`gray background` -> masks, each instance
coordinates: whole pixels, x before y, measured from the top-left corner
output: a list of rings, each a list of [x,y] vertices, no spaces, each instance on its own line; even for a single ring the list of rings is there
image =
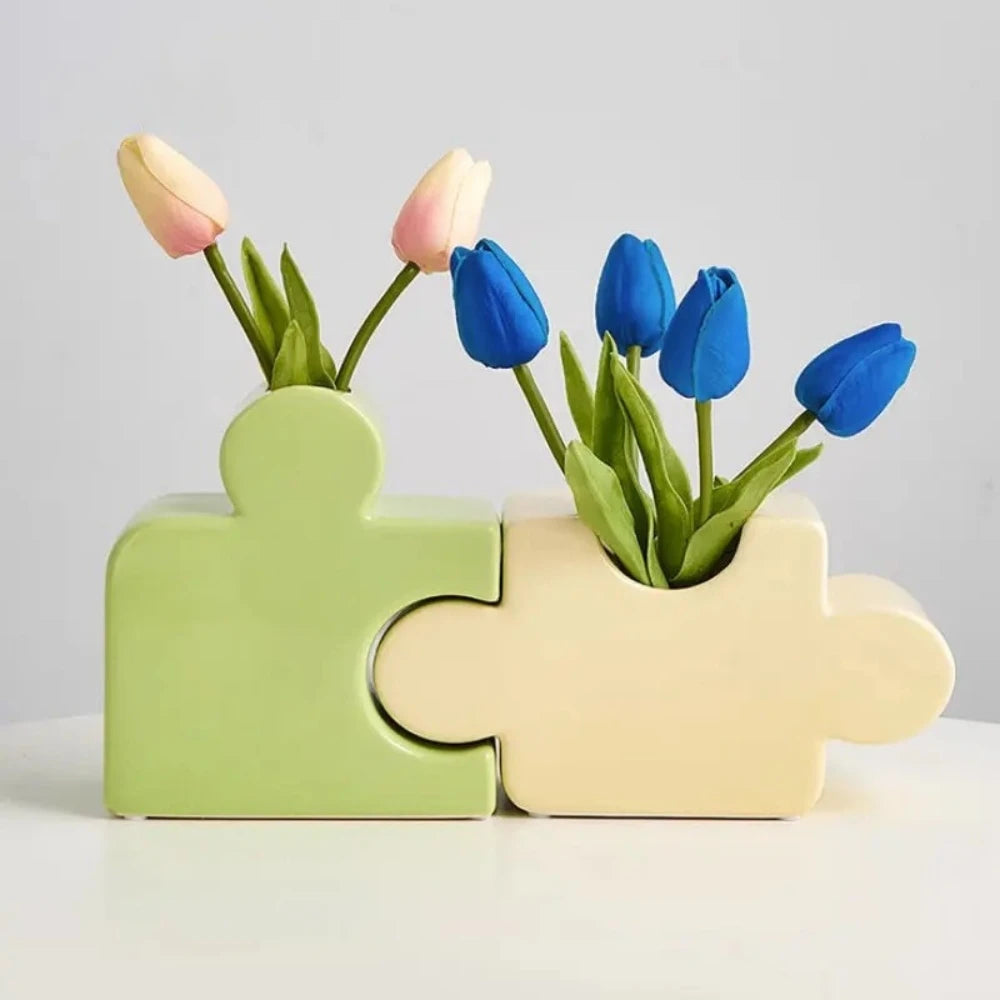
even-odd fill
[[[423,169],[447,148],[462,144],[495,167],[483,230],[505,244],[533,279],[554,325],[571,330],[588,365],[596,360],[592,294],[606,247],[624,229],[659,240],[681,293],[700,265],[731,265],[748,291],[755,362],[745,383],[717,408],[718,463],[731,471],[796,413],[791,388],[799,368],[824,345],[879,320],[898,319],[920,348],[911,381],[883,419],[857,439],[836,442],[800,483],[817,502],[829,528],[833,569],[883,573],[917,594],[953,646],[959,670],[952,715],[1000,720],[1000,666],[994,649],[1000,525],[994,384],[997,370],[998,4],[890,0],[644,3],[302,2],[8,0],[0,17],[3,131],[0,177],[4,289],[1,720],[97,711],[101,703],[103,564],[118,530],[138,506],[162,492],[217,488],[217,442],[242,398],[258,381],[252,355],[200,257],[170,262],[140,227],[120,185],[113,154],[122,135],[153,130],[208,170],[231,199],[232,227],[221,243],[231,259],[244,232],[274,259],[288,240],[319,299],[327,341],[336,354],[397,267],[387,239],[396,210]],[[482,370],[463,355],[454,332],[447,277],[420,278],[382,328],[355,381],[382,414],[391,490],[490,496],[557,485],[557,475],[510,374]],[[690,407],[657,382],[653,389],[675,440],[694,459]],[[556,350],[538,359],[536,375],[563,416]]]

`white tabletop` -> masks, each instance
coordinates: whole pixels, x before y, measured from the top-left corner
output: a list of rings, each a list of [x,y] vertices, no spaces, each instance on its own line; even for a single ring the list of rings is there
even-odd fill
[[[101,807],[98,717],[0,727],[0,997],[18,1000],[50,996],[321,997],[509,997],[685,997],[840,998],[997,997],[1000,970],[1000,726],[944,719],[910,743],[884,747],[831,746],[826,792],[813,813],[798,821],[565,820],[529,818],[510,811],[480,821],[127,821],[108,818]]]

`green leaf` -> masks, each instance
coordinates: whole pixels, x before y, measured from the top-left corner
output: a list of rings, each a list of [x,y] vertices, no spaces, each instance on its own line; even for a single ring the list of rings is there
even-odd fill
[[[779,486],[786,482],[814,462],[819,456],[823,449],[823,444],[820,443],[812,447],[796,451],[793,460],[779,482]]]
[[[568,447],[565,468],[566,479],[573,493],[578,514],[585,525],[590,528],[619,561],[625,571],[634,579],[648,585],[650,580],[641,549],[636,539],[635,524],[617,476],[612,468],[597,458],[591,450],[580,441],[572,441]]]
[[[624,432],[616,426],[613,414],[624,416],[619,399],[617,384],[621,379],[620,373],[626,374],[639,391],[642,407],[648,411],[655,425],[654,432],[658,433],[664,465],[675,492],[687,508],[691,510],[691,483],[683,463],[664,433],[656,405],[639,382],[618,359],[618,352],[610,334],[605,333],[597,375],[597,387],[594,394],[594,454],[603,461],[607,461],[602,452],[608,440],[613,441]]]
[[[320,341],[319,346],[319,350],[322,366],[330,378],[331,382],[335,383],[337,372],[337,367],[333,358]]]
[[[270,385],[273,390],[294,385],[312,385],[309,367],[307,342],[302,331],[296,321],[291,321],[283,336],[280,350],[275,360]]]
[[[716,510],[719,510],[729,504],[725,504],[721,501],[731,491],[718,492],[721,488],[726,486],[731,482],[727,478],[717,475],[713,476],[713,488],[710,500],[709,514]],[[700,497],[693,502],[696,507]]]
[[[670,589],[668,579],[662,567],[657,551],[655,534],[650,532],[646,552],[646,564],[652,586],[663,589]]]
[[[797,446],[799,438],[811,425],[815,419],[810,412],[804,412],[774,441],[769,445],[730,483],[725,483],[719,488],[713,490],[712,509],[719,510],[729,506],[732,500],[734,482],[743,481],[763,465],[767,463],[779,452],[789,444]],[[804,468],[818,457],[819,450],[814,455],[804,460],[796,472]],[[804,452],[811,452],[815,449],[803,449]],[[787,478],[796,473],[792,471]]]
[[[712,491],[710,511],[714,513],[726,509],[731,503],[737,489],[739,481],[745,478],[745,473],[734,480],[728,481],[715,486]],[[747,470],[751,472],[754,470]]]
[[[244,237],[241,246],[242,266],[255,320],[263,338],[272,355],[276,357],[282,346],[281,339],[289,324],[290,314],[281,291],[256,248],[249,238]]]
[[[323,348],[317,337],[310,338],[303,335],[306,346],[307,367],[310,383],[315,386],[332,389],[336,389],[335,378],[330,373],[323,355]]]
[[[741,484],[746,482],[755,472],[790,444],[794,447],[799,439],[797,435],[778,445],[772,445],[734,479],[730,481],[718,480],[712,494],[712,512],[718,512],[730,506]],[[781,485],[816,460],[822,451],[823,445],[821,443],[815,446],[797,451],[789,468],[782,479],[777,485]]]
[[[583,443],[590,448],[593,438],[594,404],[594,396],[587,377],[579,359],[567,334],[563,331],[560,335],[560,354],[564,377],[566,397],[573,420]]]
[[[627,423],[622,413],[622,434],[616,447],[612,468],[618,478],[627,504],[634,520],[636,537],[646,554],[647,565],[650,550],[654,549],[657,526],[655,506],[652,499],[645,490],[640,481],[634,455],[627,433]]]
[[[297,322],[306,338],[307,344],[315,340],[323,368],[333,381],[336,376],[336,365],[329,353],[322,345],[318,312],[313,298],[286,244],[283,248],[280,261],[280,269],[291,318]]]
[[[280,269],[285,292],[289,306],[291,318],[295,320],[306,337],[319,337],[319,319],[314,300],[286,243],[283,248],[280,260]]]
[[[655,508],[640,482],[630,439],[630,429],[615,390],[614,370],[623,368],[612,338],[606,334],[600,357],[594,405],[594,424],[592,449],[598,458],[613,469],[618,478],[636,527],[636,537],[645,549],[651,535],[656,533]]]
[[[620,408],[614,388],[613,373],[613,366],[619,364],[617,348],[610,334],[605,334],[599,359],[594,398],[593,423],[590,446],[597,457],[609,465],[621,429]]]
[[[615,388],[636,440],[652,487],[657,521],[658,551],[661,564],[668,576],[680,568],[692,526],[690,511],[673,482],[670,469],[681,462],[667,440],[654,403],[635,378],[620,364],[613,372]],[[673,454],[675,462],[668,458],[668,454]],[[685,471],[682,478],[688,483]]]
[[[657,549],[657,519],[655,507],[652,499],[641,486],[631,450],[626,442],[624,452],[620,454],[620,465],[622,472],[616,471],[623,490],[623,494],[636,522],[636,536],[643,551],[645,564],[653,586],[668,588],[668,582],[660,561]],[[641,512],[640,519],[635,518],[633,505],[637,505]]]
[[[710,577],[747,520],[757,509],[766,497],[777,485],[791,464],[795,450],[795,442],[789,442],[774,452],[749,475],[737,477],[729,486],[736,486],[730,506],[714,514],[691,535],[679,572],[670,580],[673,585],[692,585]]]
[[[283,335],[282,342],[282,349],[288,336],[301,337],[305,348],[306,374],[308,381],[304,383],[298,382],[293,384],[309,384],[314,386],[333,389],[335,385],[335,381],[326,368],[322,356],[320,343],[314,329],[310,332],[304,331],[298,322],[293,319]],[[293,332],[293,326],[297,332]]]

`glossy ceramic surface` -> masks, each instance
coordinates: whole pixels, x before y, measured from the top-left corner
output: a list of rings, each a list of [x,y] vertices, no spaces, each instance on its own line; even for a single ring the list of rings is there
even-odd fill
[[[112,551],[107,573],[105,797],[111,811],[135,816],[465,816],[490,814],[495,805],[495,762],[492,744],[457,748],[431,745],[403,733],[380,714],[367,686],[367,660],[376,636],[387,621],[412,603],[443,595],[498,599],[500,527],[490,504],[431,498],[377,498],[383,457],[375,428],[350,396],[319,388],[293,387],[268,394],[249,405],[232,423],[222,445],[220,465],[227,495],[178,496],[156,502],[128,527]]]
[[[955,668],[947,644],[911,597],[889,581],[867,576],[827,577],[827,535],[814,507],[802,497],[778,494],[746,526],[734,561],[718,577],[691,589],[666,591],[641,586],[623,575],[562,500],[517,497],[507,504],[503,527],[503,597],[498,607],[443,600],[414,609],[388,629],[375,658],[375,690],[388,711],[405,727],[432,740],[466,741],[498,736],[503,788],[518,806],[538,814],[788,817],[803,814],[815,803],[824,783],[824,741],[882,742],[900,739],[920,730],[943,710],[952,689]]]

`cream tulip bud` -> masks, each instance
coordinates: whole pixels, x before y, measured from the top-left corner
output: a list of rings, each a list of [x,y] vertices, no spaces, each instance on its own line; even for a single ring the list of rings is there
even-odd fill
[[[393,229],[392,246],[401,261],[415,263],[424,273],[448,271],[452,251],[458,246],[470,246],[475,243],[484,201],[491,181],[491,168],[487,161],[475,162],[465,149],[457,149],[449,152],[431,167],[421,179],[401,209]]]
[[[128,136],[120,145],[117,156],[119,169],[127,192],[147,229],[169,256],[175,258],[200,252],[213,243],[228,224],[228,207],[225,197],[214,181],[182,155],[157,137],[149,134]]]

